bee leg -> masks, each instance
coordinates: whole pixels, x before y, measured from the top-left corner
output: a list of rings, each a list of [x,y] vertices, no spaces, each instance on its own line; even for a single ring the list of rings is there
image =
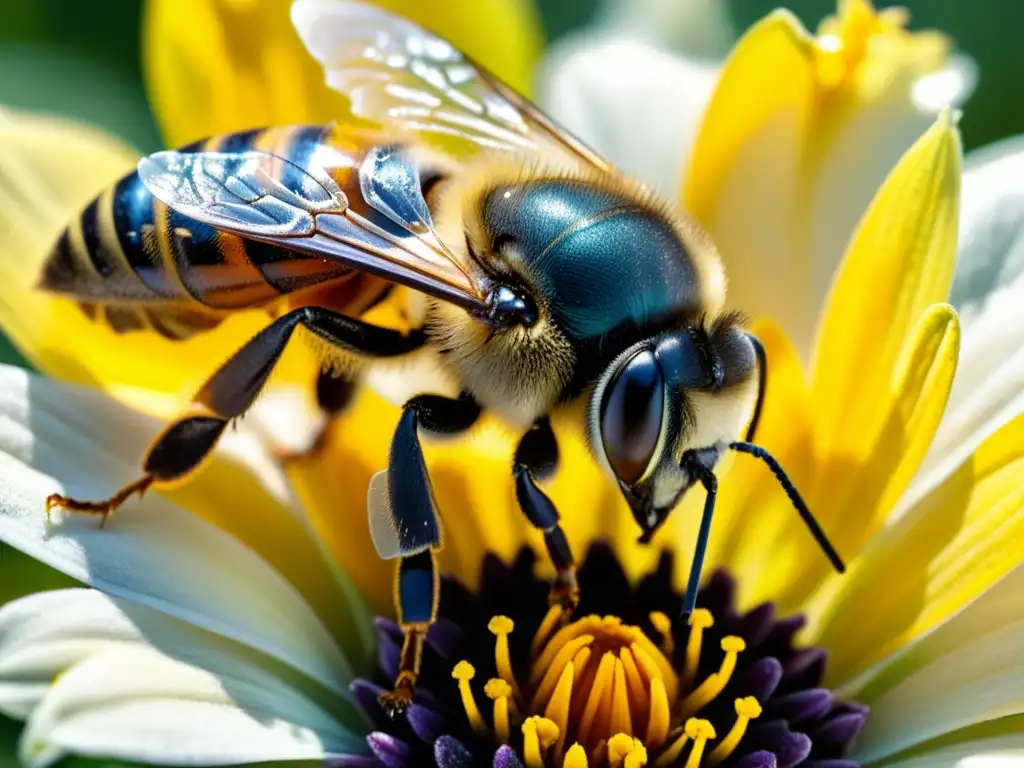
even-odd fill
[[[388,504],[386,525],[397,537],[396,546],[401,555],[395,585],[396,612],[404,637],[400,669],[393,690],[379,696],[386,711],[393,716],[403,710],[411,701],[418,676],[423,644],[426,633],[436,617],[438,601],[438,575],[435,553],[441,546],[441,525],[419,437],[419,428],[438,434],[457,434],[470,428],[480,415],[481,408],[469,394],[456,399],[433,395],[420,395],[407,402],[392,439],[387,475],[388,487]]]
[[[434,549],[428,549],[422,552],[404,557],[398,563],[395,587],[395,597],[398,621],[403,634],[403,640],[399,671],[392,690],[381,694],[379,700],[385,711],[392,718],[404,712],[412,702],[421,664],[423,649],[427,632],[436,619],[439,600],[439,576]]]
[[[549,603],[561,605],[565,611],[565,618],[569,617],[579,601],[579,589],[576,564],[568,541],[559,523],[559,514],[552,501],[535,483],[535,476],[542,478],[552,475],[558,464],[558,448],[557,441],[548,419],[544,418],[523,436],[516,450],[513,470],[519,506],[531,524],[543,531],[546,548],[557,573],[549,594]]]
[[[54,508],[100,515],[103,523],[109,515],[135,493],[141,494],[154,484],[166,484],[182,480],[195,471],[211,453],[229,421],[244,414],[256,399],[296,328],[302,326],[328,343],[355,354],[371,357],[390,357],[408,354],[423,345],[425,338],[422,330],[406,335],[394,330],[377,327],[329,310],[311,306],[299,308],[279,317],[238,350],[202,387],[194,399],[207,413],[196,416],[186,416],[168,426],[150,447],[144,462],[144,476],[121,489],[108,499],[98,502],[82,502],[55,494],[46,500],[47,516]]]

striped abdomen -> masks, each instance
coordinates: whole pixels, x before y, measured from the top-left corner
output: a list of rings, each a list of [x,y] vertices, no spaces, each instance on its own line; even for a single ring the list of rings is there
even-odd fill
[[[45,265],[39,287],[76,298],[89,317],[104,321],[119,332],[151,328],[170,338],[180,339],[217,325],[230,311],[274,306],[299,291],[321,286],[316,297],[328,300],[332,309],[357,314],[387,288],[384,282],[323,259],[313,258],[216,230],[172,210],[153,197],[133,172],[91,202],[62,234]],[[335,151],[325,144],[327,129],[316,126],[263,129],[228,135],[191,145],[180,151],[240,152],[255,149],[282,156],[303,167],[325,153]]]

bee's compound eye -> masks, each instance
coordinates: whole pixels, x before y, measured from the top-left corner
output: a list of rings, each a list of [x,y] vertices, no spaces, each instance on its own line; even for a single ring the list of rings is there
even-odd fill
[[[664,407],[664,380],[660,367],[652,350],[641,350],[621,366],[607,385],[601,411],[600,424],[602,443],[610,465],[620,480],[627,484],[634,484],[642,477],[654,454],[660,434]]]

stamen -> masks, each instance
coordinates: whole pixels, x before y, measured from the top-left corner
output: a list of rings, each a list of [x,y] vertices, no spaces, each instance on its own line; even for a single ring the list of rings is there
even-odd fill
[[[689,734],[694,740],[694,743],[684,768],[699,768],[707,740],[716,738],[716,731],[708,720],[690,718],[687,722],[685,727]]]
[[[552,661],[536,690],[530,705],[530,709],[535,711],[540,708],[541,703],[550,697],[561,675],[562,671],[580,649],[593,643],[594,635],[585,635],[565,644]]]
[[[563,762],[563,768],[588,768],[588,762],[585,749],[578,743],[574,743],[567,752]]]
[[[556,750],[560,752],[563,748],[568,728],[569,711],[572,700],[573,685],[575,674],[575,665],[571,662],[565,666],[554,691],[545,709],[544,715],[557,725],[561,734]]]
[[[669,702],[663,682],[657,678],[653,678],[650,684],[650,710],[648,724],[646,732],[646,743],[654,750],[659,749],[667,738],[670,724],[670,713]]]
[[[581,718],[578,732],[579,742],[588,743],[591,730],[595,723],[598,712],[607,695],[611,690],[614,671],[614,658],[609,654],[604,654],[601,658],[595,678],[591,688],[591,693]]]
[[[511,663],[508,636],[514,630],[514,622],[506,616],[495,616],[489,621],[488,628],[496,637],[495,653],[496,667],[499,676],[509,684],[518,693]]]
[[[649,705],[646,687],[629,648],[622,648],[618,654],[624,668],[630,698],[634,712],[647,711]]]
[[[548,719],[536,716],[531,716],[522,723],[522,732],[524,736],[524,752],[527,768],[544,768],[543,756],[547,749],[558,740],[559,732],[558,727]]]
[[[699,687],[690,693],[684,701],[681,708],[681,717],[688,717],[698,712],[720,694],[727,684],[736,667],[738,653],[746,649],[745,642],[737,636],[726,636],[721,642],[721,649],[727,653],[718,672],[710,674]]]
[[[614,666],[614,684],[612,698],[611,730],[615,732],[632,733],[632,726],[629,702],[629,693],[626,686],[624,667],[621,659],[615,659]]]
[[[672,745],[661,754],[655,764],[655,768],[664,768],[675,763],[690,738],[689,733],[684,729],[683,731]]]
[[[498,742],[504,744],[509,743],[510,734],[509,701],[513,693],[512,687],[506,681],[499,678],[492,678],[487,683],[484,690],[486,695],[494,701],[493,710],[493,725]]]
[[[561,621],[564,611],[561,605],[555,604],[550,607],[535,634],[531,646],[531,658],[535,658],[548,639],[551,634]]]
[[[760,716],[762,709],[758,701],[753,697],[749,696],[735,700],[735,708],[737,715],[737,719],[727,736],[710,754],[708,760],[708,766],[716,766],[729,757],[735,749],[744,735],[750,720]]]
[[[642,742],[631,737],[625,733],[617,733],[608,740],[607,744],[608,762],[612,768],[639,768],[647,764],[647,751]]]
[[[667,658],[672,659],[674,652],[674,641],[671,621],[665,613],[658,611],[649,613],[650,620],[655,630],[661,636],[661,647],[663,652]]]
[[[477,735],[482,737],[487,735],[487,729],[476,703],[469,682],[475,677],[475,668],[468,662],[464,660],[457,663],[452,672],[452,677],[457,680],[463,705],[470,723]]]
[[[703,608],[697,608],[690,617],[690,632],[687,644],[683,678],[683,683],[686,688],[691,687],[695,680],[701,652],[703,631],[713,626],[714,620],[710,611]]]
[[[536,685],[550,668],[565,645],[582,635],[594,635],[592,630],[600,628],[600,620],[595,616],[587,616],[558,630],[550,639],[544,647],[539,656],[533,663],[530,678],[530,685]]]

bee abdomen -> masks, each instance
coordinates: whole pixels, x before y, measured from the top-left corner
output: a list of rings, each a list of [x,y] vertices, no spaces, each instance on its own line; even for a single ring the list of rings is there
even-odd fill
[[[224,233],[177,213],[155,199],[133,171],[93,200],[60,236],[44,266],[39,287],[75,298],[88,316],[122,333],[147,328],[177,340],[217,325],[229,311],[268,306],[286,293],[321,282],[331,274],[345,275],[346,268],[303,258],[282,250]],[[255,130],[218,137],[184,147],[180,151],[212,151],[239,152],[257,148],[305,164],[324,135],[324,128],[315,126]],[[286,269],[277,265],[289,261]]]

